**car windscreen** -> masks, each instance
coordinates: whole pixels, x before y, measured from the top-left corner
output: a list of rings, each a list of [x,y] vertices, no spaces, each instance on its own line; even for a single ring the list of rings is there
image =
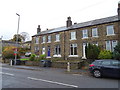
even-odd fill
[[[101,61],[95,61],[91,64],[97,65],[101,65]]]

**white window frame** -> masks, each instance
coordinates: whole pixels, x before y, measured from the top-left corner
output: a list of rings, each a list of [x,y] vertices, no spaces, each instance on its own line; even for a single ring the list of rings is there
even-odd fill
[[[112,40],[112,51],[114,51],[114,49],[116,46],[118,42],[117,40]]]
[[[61,57],[61,49],[60,45],[56,45],[54,49],[55,50],[54,53],[53,57]],[[57,54],[56,51],[56,47],[57,49]],[[59,50],[60,48],[60,52]]]
[[[75,43],[75,44],[70,44],[70,54],[69,57],[78,57],[78,52],[76,52],[77,54],[75,55],[74,53],[75,53],[75,47],[76,49],[79,49],[77,48],[77,44]],[[72,52],[71,52],[71,47],[73,48]],[[73,52],[73,55],[72,55]],[[72,45],[72,46],[71,45]],[[77,50],[76,51],[77,51]]]
[[[111,41],[106,41],[106,50],[107,50],[111,51]]]
[[[59,42],[60,40],[60,34],[56,34],[55,36],[56,38],[55,42]]]
[[[35,44],[39,44],[39,37],[35,37]]]
[[[108,40],[107,42],[106,40],[106,50],[113,51],[114,51],[114,47],[116,46],[118,41],[116,40],[111,40],[113,41]]]
[[[48,39],[48,41],[46,42],[50,43],[51,41],[51,36],[49,34]]]
[[[70,32],[70,40],[76,40],[76,32],[74,31],[72,32]]]
[[[35,52],[39,52],[39,46],[35,46],[34,48]]]
[[[98,37],[98,29],[96,28],[92,28],[92,37]]]
[[[42,39],[42,43],[45,43],[46,39],[46,36],[43,36]]]
[[[84,30],[82,30],[83,39],[86,38],[88,38],[88,30],[86,29]]]
[[[93,42],[93,46],[94,45],[98,46],[98,42]]]
[[[45,47],[42,47],[42,54],[45,54]]]
[[[114,35],[115,35],[114,30],[114,25],[108,25],[107,27],[106,25],[107,36]],[[111,32],[112,30],[112,34]]]

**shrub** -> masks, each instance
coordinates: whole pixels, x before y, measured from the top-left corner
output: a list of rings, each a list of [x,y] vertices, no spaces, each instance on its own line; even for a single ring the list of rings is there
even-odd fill
[[[104,51],[101,51],[98,58],[101,59],[111,59],[112,57],[112,52],[106,50],[102,50]]]
[[[33,54],[32,54],[29,59],[30,61],[34,61],[35,60],[35,56],[37,55]]]
[[[23,48],[19,47],[19,51],[20,55],[25,55],[25,53],[31,51],[27,48]]]
[[[43,54],[41,55],[40,56],[41,61],[42,59],[46,59],[46,55],[45,54]]]
[[[9,47],[5,47],[2,54],[3,55],[3,59],[14,59],[15,58],[14,51],[14,49],[17,47],[10,46]],[[18,52],[17,54],[17,58],[20,58],[20,56]]]
[[[114,49],[113,56],[114,59],[116,59],[120,60],[120,42],[119,42]]]
[[[100,52],[100,48],[98,46],[94,45],[93,45],[89,43],[90,44],[86,45],[85,50],[86,58],[89,59],[94,59],[92,60],[97,59],[98,59],[98,56]]]

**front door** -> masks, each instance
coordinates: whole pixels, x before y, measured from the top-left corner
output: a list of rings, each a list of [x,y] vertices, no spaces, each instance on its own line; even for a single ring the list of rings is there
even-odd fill
[[[50,57],[50,46],[48,46],[48,57]]]
[[[86,59],[85,51],[86,43],[83,43],[83,57],[81,58]]]

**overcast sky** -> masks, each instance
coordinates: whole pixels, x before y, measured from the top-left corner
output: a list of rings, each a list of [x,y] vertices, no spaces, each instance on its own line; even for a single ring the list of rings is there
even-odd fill
[[[27,32],[30,36],[35,35],[37,32],[37,26],[40,25],[41,25],[42,32],[43,31],[47,29],[47,28],[50,29],[59,27],[64,26],[66,25],[66,21],[68,16],[71,16],[73,23],[75,22],[79,23],[96,19],[117,15],[118,2],[120,1],[120,0],[1,0],[0,3],[0,38],[2,35],[4,40],[8,40],[12,38],[13,36],[13,35],[17,33],[17,27],[18,17],[16,14],[16,13],[20,14],[20,24],[19,33],[23,32]]]

